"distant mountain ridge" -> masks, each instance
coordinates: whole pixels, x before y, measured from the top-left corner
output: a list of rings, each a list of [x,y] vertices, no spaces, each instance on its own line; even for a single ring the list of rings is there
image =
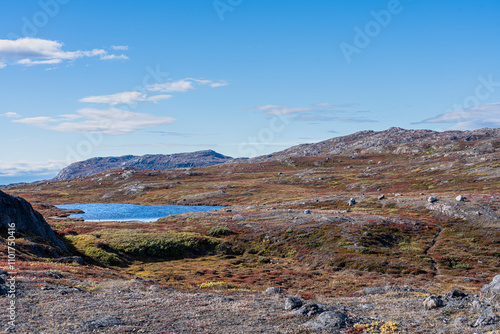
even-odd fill
[[[104,172],[110,170],[123,167],[130,167],[138,169],[159,170],[164,170],[177,168],[200,167],[205,167],[223,163],[233,160],[233,158],[218,153],[212,150],[206,150],[196,152],[165,155],[150,155],[136,156],[130,155],[118,157],[98,157],[89,159],[84,161],[76,162],[62,169],[53,180],[57,181],[92,175]]]
[[[165,155],[156,155],[109,157],[98,157],[74,163],[63,169],[53,180],[57,181],[92,175],[118,168],[128,167],[151,170],[164,170],[176,168],[205,167],[226,163],[237,163],[260,162],[297,157],[329,155],[347,155],[380,153],[397,154],[416,154],[429,153],[448,154],[452,152],[458,152],[463,155],[475,155],[494,152],[500,149],[500,128],[486,128],[469,131],[454,130],[441,132],[429,130],[409,130],[393,127],[382,131],[365,130],[348,135],[329,139],[318,143],[302,144],[274,153],[249,159],[245,158],[234,159],[211,150]]]
[[[409,130],[393,127],[386,130],[380,131],[365,130],[345,136],[337,137],[316,143],[302,144],[268,155],[261,156],[250,159],[246,162],[257,162],[295,157],[327,155],[343,155],[380,153],[403,154],[419,154],[427,152],[438,153],[446,153],[460,151],[464,154],[471,155],[482,153],[492,153],[500,148],[500,128],[486,128],[469,131],[456,130],[440,132],[429,130]]]

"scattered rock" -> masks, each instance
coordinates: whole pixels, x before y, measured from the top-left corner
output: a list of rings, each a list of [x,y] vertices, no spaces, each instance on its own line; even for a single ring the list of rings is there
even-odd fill
[[[496,275],[493,279],[491,283],[488,284],[483,286],[480,296],[480,300],[488,303],[495,306],[500,307],[500,275]]]
[[[455,289],[445,294],[444,298],[446,299],[450,299],[459,298],[459,299],[463,298],[467,296],[468,295],[458,290]]]
[[[459,195],[456,197],[456,201],[465,201],[466,199],[467,198],[461,195]]]
[[[476,320],[472,326],[473,327],[483,327],[497,324],[499,322],[499,318],[497,315],[493,314],[487,314],[489,315],[482,316]]]
[[[452,322],[456,325],[459,326],[467,325],[468,321],[468,319],[463,317],[459,317],[457,318]]]
[[[382,286],[380,287],[368,287],[363,289],[356,292],[356,294],[369,294],[367,295],[376,294],[380,294],[385,293],[393,289],[392,288],[391,286]]]
[[[356,204],[356,200],[354,198],[350,198],[350,200],[348,202],[348,206],[354,206]]]
[[[235,300],[233,298],[225,297],[215,297],[214,299],[213,297],[213,302],[231,302]]]
[[[438,199],[436,197],[432,196],[431,195],[428,199],[429,204],[430,203],[434,203],[438,201]]]
[[[151,285],[148,290],[151,292],[158,292],[160,291],[160,287],[157,285]]]
[[[480,309],[482,307],[482,303],[478,300],[474,300],[472,303],[472,307],[476,309]]]
[[[233,216],[232,219],[233,220],[243,220],[244,218],[244,216],[240,214],[237,214]]]
[[[294,316],[306,316],[310,317],[323,312],[324,310],[314,303],[308,303],[291,312]]]
[[[381,194],[383,195],[378,196],[378,200],[382,200],[385,199],[385,195]]]
[[[303,326],[316,330],[331,330],[337,328],[345,327],[348,321],[348,316],[342,312],[336,311],[327,311],[322,313],[315,319],[306,322]]]
[[[301,307],[303,304],[302,300],[300,298],[294,297],[288,297],[285,301],[285,310],[292,310]]]
[[[430,296],[426,298],[423,303],[425,308],[428,310],[434,309],[443,306],[443,302],[441,298],[440,297]]]
[[[265,295],[274,295],[283,293],[283,290],[281,288],[277,287],[269,287],[262,293]]]
[[[125,325],[125,322],[118,318],[111,316],[106,316],[101,318],[94,321],[92,321],[88,323],[77,331],[78,332],[83,332],[95,330],[113,326]]]
[[[63,289],[58,291],[57,294],[62,295],[74,294],[75,293],[83,292],[84,291],[76,287],[71,287],[73,288]]]

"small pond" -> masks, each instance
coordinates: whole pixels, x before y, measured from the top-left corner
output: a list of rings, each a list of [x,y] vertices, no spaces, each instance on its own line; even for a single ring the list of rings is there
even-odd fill
[[[145,205],[123,204],[70,204],[66,205],[55,205],[61,209],[78,209],[85,212],[81,214],[73,214],[68,218],[81,218],[85,221],[93,222],[104,221],[127,221],[154,222],[160,218],[181,213],[209,211],[217,210],[224,207],[218,206],[193,206],[171,205]]]

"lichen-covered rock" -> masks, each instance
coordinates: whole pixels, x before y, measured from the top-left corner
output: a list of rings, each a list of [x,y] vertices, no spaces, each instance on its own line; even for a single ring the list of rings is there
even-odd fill
[[[300,298],[296,297],[288,297],[285,301],[285,310],[292,310],[301,307],[303,304],[302,300]]]
[[[293,315],[298,316],[306,316],[310,317],[317,314],[324,312],[324,310],[316,304],[314,303],[308,303],[293,311],[292,312]]]
[[[428,310],[434,309],[443,306],[443,302],[441,298],[440,297],[430,296],[426,298],[423,303],[425,308]]]
[[[493,279],[492,282],[486,285],[482,288],[480,296],[480,300],[488,303],[495,306],[500,307],[500,275],[496,275]]]
[[[283,293],[283,290],[281,288],[277,287],[269,287],[262,293],[265,295],[274,295]]]
[[[428,202],[430,203],[434,203],[438,201],[438,200],[435,196],[431,196],[428,198]]]
[[[307,322],[303,325],[304,327],[316,330],[331,330],[341,328],[346,326],[348,320],[348,316],[342,312],[336,311],[327,311],[322,313],[315,319],[311,320]]]

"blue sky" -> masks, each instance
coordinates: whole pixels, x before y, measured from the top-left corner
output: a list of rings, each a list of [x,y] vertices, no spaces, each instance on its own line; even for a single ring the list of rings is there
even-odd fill
[[[282,1],[246,0],[136,1],[52,0],[30,1],[6,0],[0,4],[0,184],[51,178],[60,169],[71,162],[97,156],[164,154],[210,149],[235,157],[267,154],[299,143],[314,142],[367,129],[383,130],[393,126],[439,130],[500,127],[500,2],[494,0],[458,1],[403,0],[379,1]]]

